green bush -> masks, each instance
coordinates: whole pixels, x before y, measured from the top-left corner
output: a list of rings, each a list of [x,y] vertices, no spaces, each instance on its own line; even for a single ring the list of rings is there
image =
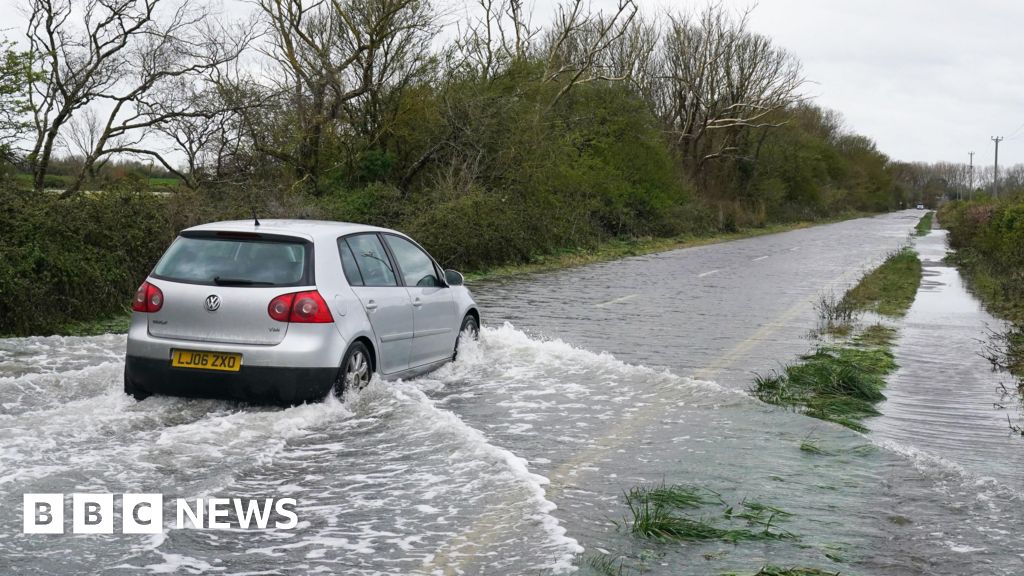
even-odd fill
[[[351,222],[382,226],[393,226],[401,220],[404,201],[402,194],[397,188],[385,184],[375,183],[362,187],[353,189],[335,188],[316,201],[319,210],[318,217],[334,221]]]
[[[39,195],[18,191],[8,186],[0,188],[0,261],[0,333],[18,335],[54,333],[69,322],[91,320],[120,313],[127,309],[134,291],[172,238],[164,200],[152,195],[129,191],[121,191],[85,195],[61,201],[56,195]]]

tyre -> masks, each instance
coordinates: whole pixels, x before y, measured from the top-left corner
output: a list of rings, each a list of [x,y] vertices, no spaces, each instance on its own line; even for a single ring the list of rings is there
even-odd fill
[[[467,314],[464,318],[461,325],[459,333],[457,337],[453,354],[453,360],[457,358],[458,348],[461,340],[464,336],[474,341],[478,340],[479,336],[479,325],[476,317],[471,314]]]
[[[361,342],[355,342],[349,347],[344,356],[340,368],[339,377],[334,389],[336,396],[341,397],[345,391],[350,389],[359,390],[365,387],[370,381],[373,371],[370,354],[366,346]]]
[[[144,400],[152,395],[151,393],[140,389],[136,387],[129,377],[126,370],[124,377],[124,393],[133,397],[136,401],[140,401]]]

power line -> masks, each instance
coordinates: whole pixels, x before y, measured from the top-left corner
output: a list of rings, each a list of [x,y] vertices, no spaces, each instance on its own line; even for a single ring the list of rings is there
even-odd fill
[[[1006,138],[1011,140],[1019,137],[1024,136],[1024,133],[1021,133],[1021,130],[1024,129],[1024,123],[1023,123],[1013,131],[1010,136]]]

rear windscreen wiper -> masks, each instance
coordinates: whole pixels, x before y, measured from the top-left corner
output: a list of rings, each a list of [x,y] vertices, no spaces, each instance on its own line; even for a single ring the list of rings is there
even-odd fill
[[[226,278],[218,276],[212,280],[218,285],[223,286],[227,285],[242,286],[274,286],[276,283],[263,281],[255,281],[246,279]]]

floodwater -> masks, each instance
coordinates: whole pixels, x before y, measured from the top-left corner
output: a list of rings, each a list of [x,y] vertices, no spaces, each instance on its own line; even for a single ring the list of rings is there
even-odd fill
[[[864,435],[752,400],[746,392],[754,373],[775,369],[814,346],[806,334],[817,323],[812,302],[825,291],[840,293],[907,239],[921,213],[907,212],[472,286],[485,316],[481,342],[468,344],[456,362],[418,380],[374,384],[339,401],[280,410],[222,402],[153,397],[139,404],[121,394],[124,337],[0,339],[0,504],[0,572],[24,574],[214,573],[219,574],[504,574],[593,573],[587,559],[606,557],[651,574],[715,574],[727,571],[756,572],[763,564],[812,566],[853,574],[1018,574],[1024,571],[1024,546],[1014,540],[1024,514],[1018,479],[1022,438],[1009,436],[1004,412],[992,406],[999,378],[978,355],[986,323],[997,326],[963,290],[955,271],[941,266],[942,233],[917,240],[928,264],[926,285],[904,322],[896,353],[902,368],[892,378],[882,416],[866,423],[874,431]],[[21,494],[30,493],[160,492],[168,499],[218,496],[296,498],[299,526],[293,530],[173,530],[173,508],[166,508],[163,535],[22,535]],[[652,543],[635,539],[622,527],[624,489],[661,482],[705,487],[729,503],[758,501],[791,513],[776,524],[793,537],[749,542]],[[816,455],[799,450],[803,441],[812,440],[831,455]]]

